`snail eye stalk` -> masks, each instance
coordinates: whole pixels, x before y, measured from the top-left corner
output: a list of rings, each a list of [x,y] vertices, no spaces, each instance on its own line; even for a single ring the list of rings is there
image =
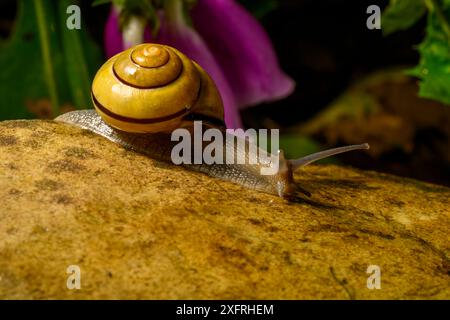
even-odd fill
[[[341,147],[331,149],[319,152],[297,159],[287,160],[291,165],[293,171],[294,171],[309,164],[322,159],[335,155],[351,151],[358,150],[366,150],[370,148],[369,143],[363,143],[365,144],[352,145]]]

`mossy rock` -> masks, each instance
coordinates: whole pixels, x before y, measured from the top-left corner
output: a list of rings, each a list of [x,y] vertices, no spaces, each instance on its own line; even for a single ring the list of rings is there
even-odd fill
[[[310,166],[296,174],[296,181],[313,193],[311,198],[286,200],[153,160],[125,149],[97,135],[62,123],[35,120],[0,122],[0,299],[55,299],[371,299],[450,298],[449,253],[449,189],[404,178],[336,166]],[[78,265],[81,271],[81,289],[68,290],[66,269],[71,265]],[[367,289],[368,265],[378,265],[381,269],[381,289]]]

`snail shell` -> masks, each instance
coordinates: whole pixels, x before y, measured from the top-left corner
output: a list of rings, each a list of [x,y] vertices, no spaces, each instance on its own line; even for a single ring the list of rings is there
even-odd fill
[[[171,139],[170,133],[177,128],[185,128],[192,129],[195,120],[202,120],[204,125],[224,129],[224,117],[222,100],[214,83],[203,69],[180,52],[168,46],[153,44],[143,44],[131,48],[112,57],[97,72],[92,85],[92,99],[96,110],[85,110],[69,112],[59,116],[55,120],[71,124],[89,130],[125,147],[159,160],[171,162],[171,151],[175,144]],[[299,191],[309,194],[293,182],[293,171],[319,159],[347,151],[369,148],[368,144],[354,145],[322,151],[296,160],[285,160],[282,150],[278,153],[276,164],[267,159],[260,161],[259,155],[266,152],[248,145],[253,142],[245,140],[246,148],[237,148],[238,143],[233,142],[240,137],[233,136],[233,139],[225,139],[224,152],[233,149],[235,157],[246,159],[246,164],[184,164],[189,169],[205,173],[211,176],[236,183],[252,189],[284,197]],[[261,167],[274,168],[275,164],[278,169],[275,175],[261,175]]]
[[[115,128],[126,132],[145,133],[170,132],[177,128],[189,126],[192,121],[188,120],[193,117],[206,120],[217,125],[223,125],[224,114],[222,101],[219,93],[215,85],[207,73],[197,64],[175,49],[168,46],[156,44],[141,44],[124,51],[110,58],[98,71],[93,81],[92,88],[92,100],[97,111],[107,124]]]

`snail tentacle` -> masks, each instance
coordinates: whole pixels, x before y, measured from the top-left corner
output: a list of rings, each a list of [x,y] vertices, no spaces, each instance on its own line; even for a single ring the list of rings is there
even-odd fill
[[[351,151],[358,150],[366,150],[370,148],[369,143],[364,143],[362,144],[345,146],[326,150],[315,153],[301,158],[288,160],[291,166],[293,171],[295,171],[300,168],[319,160],[335,155]]]

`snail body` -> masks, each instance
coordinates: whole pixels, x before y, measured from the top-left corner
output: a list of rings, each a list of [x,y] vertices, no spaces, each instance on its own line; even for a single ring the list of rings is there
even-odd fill
[[[221,130],[228,138],[230,134],[225,132],[223,106],[218,90],[212,80],[202,68],[175,49],[167,46],[151,44],[142,44],[129,49],[111,58],[99,69],[92,85],[92,99],[96,110],[71,111],[60,116],[54,120],[75,125],[91,131],[127,148],[161,161],[172,162],[171,154],[176,143],[171,138],[171,131],[180,128],[185,128],[192,131],[196,120],[201,120],[204,126]],[[265,152],[245,138],[244,148],[238,148],[234,141],[241,138],[233,135],[231,139],[224,139],[223,152],[233,151],[236,156],[245,159],[245,164],[227,163],[218,163],[182,164],[188,169],[204,173],[210,176],[233,182],[252,189],[284,197],[291,195],[298,191],[308,194],[294,182],[293,172],[304,165],[332,155],[353,150],[368,149],[368,144],[355,145],[327,150],[295,160],[286,160],[281,150],[276,157],[276,161],[272,161],[272,157],[261,157]],[[266,175],[261,174],[261,168],[271,169],[277,167],[276,174]]]
[[[72,124],[100,135],[126,148],[148,156],[153,159],[166,162],[171,163],[171,152],[177,142],[171,141],[171,134],[163,132],[159,133],[140,134],[127,132],[118,130],[107,124],[95,110],[88,110],[72,111],[59,116],[56,120],[62,122]],[[279,172],[275,175],[260,175],[261,166],[269,167],[273,164],[269,162],[254,164],[249,164],[249,157],[258,157],[257,155],[249,152],[250,148],[244,148],[247,150],[241,150],[234,145],[229,147],[234,149],[237,152],[245,152],[244,156],[247,164],[206,164],[184,164],[182,165],[190,170],[204,173],[210,176],[224,180],[230,181],[258,191],[274,194],[282,196],[293,193],[298,188],[293,182],[291,169],[287,167],[283,167],[283,159],[280,164]],[[224,153],[228,146],[223,146]],[[242,155],[236,154],[237,158]]]

